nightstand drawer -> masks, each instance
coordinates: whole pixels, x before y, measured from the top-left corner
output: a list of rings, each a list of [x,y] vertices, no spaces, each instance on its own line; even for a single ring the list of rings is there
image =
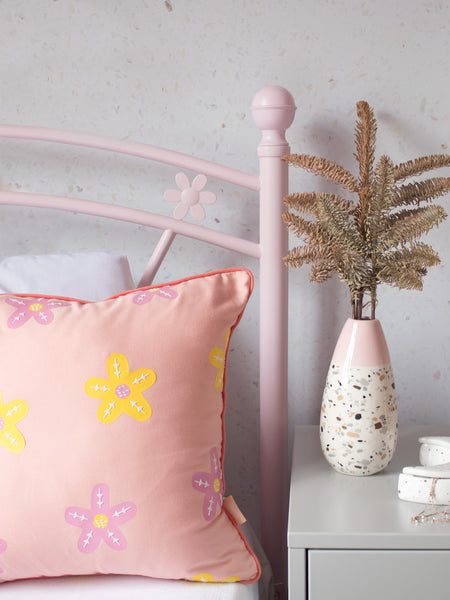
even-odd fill
[[[447,598],[450,586],[450,550],[309,550],[308,555],[308,571],[309,591],[308,600],[381,600],[398,600],[402,598]]]

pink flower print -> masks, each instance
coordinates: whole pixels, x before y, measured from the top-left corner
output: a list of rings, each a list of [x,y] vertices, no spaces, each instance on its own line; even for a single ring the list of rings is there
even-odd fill
[[[2,539],[0,539],[0,554],[6,551],[7,546],[6,542]],[[0,566],[0,573],[4,572],[3,571],[3,570]]]
[[[187,214],[189,210],[194,218],[199,221],[205,219],[205,211],[201,204],[213,204],[216,200],[216,196],[213,192],[207,191],[202,191],[207,182],[206,176],[201,174],[197,175],[193,180],[191,185],[188,178],[184,173],[181,172],[176,175],[175,180],[180,190],[172,189],[168,190],[164,193],[164,197],[167,201],[180,203],[175,208],[173,214],[176,219],[183,219]]]
[[[38,324],[45,325],[49,324],[54,320],[53,309],[63,306],[69,305],[70,303],[55,299],[37,298],[7,297],[6,303],[16,308],[7,321],[7,327],[14,329],[19,328],[31,318],[33,317]]]
[[[26,444],[25,439],[21,432],[17,429],[16,424],[26,416],[28,412],[28,407],[27,403],[21,400],[17,400],[3,404],[1,392],[0,394],[0,444],[13,453],[19,453],[24,449]]]
[[[202,472],[196,472],[192,478],[192,484],[195,489],[205,494],[205,498],[203,504],[203,516],[207,521],[211,521],[216,515],[217,507],[221,508],[223,496],[223,480],[221,464],[218,453],[216,448],[212,448],[210,454],[210,459],[211,469],[210,473]]]
[[[105,379],[97,377],[90,378],[85,385],[85,391],[88,396],[102,400],[97,412],[98,419],[103,423],[108,424],[113,422],[124,412],[138,421],[146,421],[152,415],[152,409],[142,393],[153,385],[157,379],[154,370],[143,368],[130,372],[128,360],[124,355],[118,353],[108,356],[106,367],[109,379]]]
[[[165,286],[160,288],[155,288],[147,290],[143,290],[136,293],[133,299],[133,302],[138,305],[142,305],[147,303],[152,300],[154,296],[158,296],[167,299],[174,299],[179,295],[169,286]]]
[[[82,531],[78,541],[78,547],[79,551],[86,554],[94,552],[102,539],[114,550],[124,550],[127,544],[124,536],[118,527],[132,518],[136,513],[137,509],[135,504],[131,502],[123,502],[110,508],[109,503],[109,487],[105,484],[96,484],[93,489],[91,495],[91,510],[78,507],[71,507],[65,510],[65,519],[69,524],[80,527]]]

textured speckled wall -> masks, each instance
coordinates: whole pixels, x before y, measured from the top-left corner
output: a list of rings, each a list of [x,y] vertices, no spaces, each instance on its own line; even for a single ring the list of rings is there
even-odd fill
[[[255,148],[260,138],[248,110],[255,91],[268,84],[287,86],[297,100],[297,118],[288,135],[293,151],[324,155],[352,169],[354,104],[364,98],[374,106],[379,123],[378,150],[398,161],[428,153],[448,151],[450,127],[449,97],[449,5],[448,1],[390,0],[302,0],[255,1],[226,0],[0,0],[1,121],[66,128],[161,145],[256,172]],[[378,312],[389,343],[397,385],[401,422],[445,422],[450,426],[449,390],[449,307],[450,221],[428,237],[440,254],[444,264],[431,270],[422,293],[382,289]],[[161,166],[152,168],[138,160],[54,148],[33,144],[26,151],[22,143],[0,142],[2,186],[38,190],[120,202],[142,208],[173,184],[174,170]],[[309,284],[307,271],[291,271],[291,323],[289,391],[291,423],[317,423],[323,383],[335,340],[349,311],[345,288],[336,280],[321,286]],[[104,249],[128,253],[137,277],[156,236],[139,229],[84,219],[75,222],[67,216],[0,209],[1,254]],[[253,522],[257,522],[258,467],[257,450],[257,358],[247,339],[255,337],[256,296],[235,342],[229,389],[228,437],[229,491],[235,494]],[[251,211],[256,199],[250,195],[247,209],[239,191],[225,188],[224,197],[207,216],[228,231],[232,224],[256,240],[258,224]],[[202,258],[193,258],[194,242],[180,240],[160,276],[170,278],[189,272],[209,270],[236,262],[224,251],[209,252]],[[292,188],[324,186],[321,180],[292,171]],[[250,380],[252,390],[244,392],[244,381]]]

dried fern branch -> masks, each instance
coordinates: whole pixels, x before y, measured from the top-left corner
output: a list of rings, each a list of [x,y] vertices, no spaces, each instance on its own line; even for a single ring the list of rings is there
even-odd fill
[[[450,155],[441,154],[437,155],[426,156],[407,161],[407,162],[398,164],[394,168],[394,175],[395,181],[397,181],[414,176],[416,176],[433,169],[450,166]]]
[[[423,288],[423,278],[427,273],[426,269],[421,269],[417,270],[408,265],[400,266],[396,264],[386,266],[379,274],[379,280],[402,289],[416,290],[421,291]]]
[[[364,243],[353,221],[345,211],[341,210],[340,206],[331,201],[328,195],[322,194],[319,200],[318,207],[318,220],[321,224],[323,228],[333,241],[350,249],[360,252],[364,252]]]
[[[283,213],[282,217],[284,222],[290,231],[291,231],[298,237],[305,236],[306,238],[317,235],[318,224],[312,221],[310,221],[292,213]]]
[[[314,214],[317,208],[320,197],[324,195],[328,197],[333,202],[349,215],[354,215],[356,207],[353,202],[343,199],[339,196],[334,194],[326,194],[318,192],[306,192],[304,193],[296,193],[288,194],[284,199],[284,204],[289,207],[301,213],[310,213]]]
[[[395,185],[394,166],[391,160],[388,156],[382,156],[379,161],[376,167],[372,184],[373,186],[373,193],[371,198],[372,208],[373,212],[377,215],[381,212],[392,206],[393,200],[395,196]]]
[[[336,272],[336,267],[335,262],[331,259],[323,259],[325,260],[316,261],[311,267],[310,278],[311,282],[322,283],[333,276]]]
[[[331,256],[329,250],[325,247],[321,247],[299,246],[289,251],[285,257],[285,262],[289,264],[296,262],[296,267],[321,260],[331,260]]]
[[[377,285],[382,282],[403,289],[423,289],[423,279],[429,267],[439,264],[438,254],[429,246],[417,240],[447,217],[446,210],[430,202],[450,192],[450,178],[438,177],[402,184],[406,178],[417,176],[434,169],[450,166],[450,155],[440,154],[425,156],[395,165],[388,156],[382,156],[375,167],[375,152],[377,125],[373,110],[364,100],[356,104],[357,118],[355,129],[355,156],[359,170],[359,179],[335,162],[305,154],[291,154],[281,158],[289,164],[300,167],[340,185],[357,196],[357,203],[333,194],[306,192],[289,194],[285,199],[286,205],[300,214],[284,213],[283,219],[289,230],[305,244],[293,249],[285,257],[286,264],[295,267],[311,264],[311,281],[322,282],[335,274],[348,285],[353,318],[362,319],[365,294],[370,296],[371,318],[375,317],[377,301]]]
[[[415,203],[425,202],[444,195],[450,191],[450,178],[434,178],[424,181],[420,181],[396,187],[394,194],[394,200],[390,206],[393,207]]]
[[[304,213],[311,212],[316,208],[318,199],[320,194],[316,192],[307,192],[303,193],[292,193],[287,195],[283,200],[286,206],[304,214]]]
[[[360,184],[360,188],[369,188],[371,181],[375,156],[375,150],[377,126],[373,111],[366,101],[359,101],[356,106],[358,119],[355,129],[355,134],[356,152],[354,156],[357,160],[359,166]]]
[[[323,224],[316,220],[305,219],[292,213],[287,212],[282,214],[282,218],[289,230],[293,232],[296,237],[303,239],[306,245],[315,246],[325,246],[332,245],[332,240]]]
[[[425,234],[432,228],[439,225],[448,215],[441,206],[432,205],[402,212],[391,216],[387,223],[387,229],[379,235],[378,243],[381,250],[387,250],[414,240],[418,239],[421,235]]]
[[[387,270],[392,270],[394,266],[401,269],[407,266],[418,269],[425,267],[434,266],[440,264],[440,260],[436,251],[429,245],[420,242],[416,242],[407,247],[405,246],[390,252],[384,254],[380,262],[379,278]]]
[[[282,160],[294,166],[300,167],[317,175],[321,175],[328,180],[339,184],[352,192],[357,192],[359,189],[359,183],[351,173],[336,163],[328,160],[324,158],[311,156],[305,154],[295,155],[286,155],[282,157]]]
[[[357,294],[361,293],[370,286],[372,275],[370,267],[361,255],[357,251],[349,250],[344,247],[337,246],[334,253],[337,266],[338,274],[339,278],[347,284],[352,298]]]
[[[372,181],[372,193],[369,197],[368,208],[368,212],[365,222],[365,238],[369,248],[369,253],[373,258],[377,253],[377,245],[380,234],[384,231],[386,224],[387,205],[391,204],[394,191],[393,162],[386,156],[382,156],[379,161],[375,169]]]

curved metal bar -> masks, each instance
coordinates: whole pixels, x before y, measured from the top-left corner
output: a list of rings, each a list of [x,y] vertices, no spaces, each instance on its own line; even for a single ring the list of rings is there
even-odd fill
[[[156,274],[159,268],[166,256],[176,236],[174,231],[167,229],[163,233],[150,258],[143,274],[138,284],[138,288],[139,288],[151,285]]]
[[[15,125],[0,125],[0,137],[60,143],[110,151],[118,153],[131,155],[187,169],[194,172],[210,176],[255,191],[259,191],[260,185],[258,176],[250,174],[178,152],[141,143],[94,135],[56,129]]]
[[[170,217],[158,215],[147,211],[75,198],[18,192],[0,191],[0,204],[54,209],[120,220],[163,230],[170,230],[176,233],[253,257],[260,258],[260,247],[258,243],[253,242],[195,224],[187,223]]]

